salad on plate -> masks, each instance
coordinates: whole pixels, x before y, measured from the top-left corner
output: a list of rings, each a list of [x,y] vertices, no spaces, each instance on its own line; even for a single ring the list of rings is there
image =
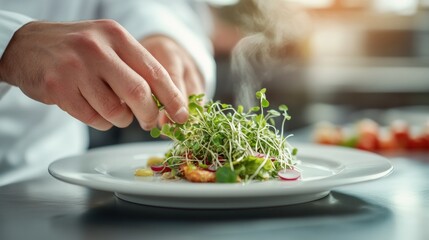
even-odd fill
[[[297,158],[297,150],[287,141],[291,135],[284,135],[285,122],[291,118],[287,113],[288,109],[286,105],[280,105],[277,110],[268,108],[270,104],[266,97],[266,89],[262,89],[255,94],[259,104],[245,111],[243,106],[234,107],[229,104],[212,101],[202,105],[203,95],[193,95],[189,97],[189,109],[190,115],[188,121],[183,124],[173,123],[165,124],[161,129],[155,128],[150,131],[153,138],[163,135],[173,140],[173,147],[169,149],[164,158],[152,158],[147,161],[147,168],[136,169],[135,175],[140,176],[162,175],[165,179],[185,179],[192,182],[209,182],[228,183],[270,180],[271,179],[296,180],[300,178],[300,173],[296,166]],[[275,127],[275,118],[282,118],[280,130]]]

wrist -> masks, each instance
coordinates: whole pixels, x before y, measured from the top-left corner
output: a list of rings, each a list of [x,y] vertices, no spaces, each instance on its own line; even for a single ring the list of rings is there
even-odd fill
[[[19,47],[18,47],[20,39],[24,39],[27,31],[28,33],[28,29],[32,27],[37,22],[31,21],[24,24],[18,29],[14,33],[5,48],[3,53],[0,58],[0,82],[4,82],[16,86],[17,84],[13,79],[12,75],[13,73],[13,66],[19,64],[19,62],[16,58],[17,54],[17,51],[19,51]]]

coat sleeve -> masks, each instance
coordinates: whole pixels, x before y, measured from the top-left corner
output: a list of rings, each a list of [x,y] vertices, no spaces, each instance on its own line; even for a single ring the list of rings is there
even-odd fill
[[[32,19],[23,15],[11,12],[5,11],[0,10],[0,58],[1,58],[15,32],[25,24],[33,20]],[[0,100],[11,86],[4,82],[0,78]]]
[[[202,22],[201,15],[199,15],[197,6],[189,1],[137,0],[129,0],[125,1],[109,0],[101,0],[101,17],[114,19],[122,25],[137,39],[141,39],[147,36],[160,34],[169,37],[174,40],[184,48],[192,57],[205,80],[206,94],[209,99],[213,97],[215,89],[215,63],[213,58],[211,41],[210,41],[206,27]]]

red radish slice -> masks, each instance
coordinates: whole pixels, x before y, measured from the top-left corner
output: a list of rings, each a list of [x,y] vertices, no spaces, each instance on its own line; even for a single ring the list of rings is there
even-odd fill
[[[155,172],[165,173],[166,172],[170,172],[171,170],[170,168],[164,165],[153,165],[155,166],[151,166],[151,170]]]
[[[283,169],[278,172],[278,176],[283,180],[289,180],[287,181],[297,180],[301,176],[300,172],[297,171],[293,169]]]
[[[265,154],[261,153],[256,153],[252,156],[254,156],[258,158],[264,158],[267,156]],[[273,161],[277,160],[276,159],[275,157],[270,157],[269,159]]]
[[[157,172],[163,171],[162,170],[166,167],[163,165],[155,165],[151,166],[152,171]]]

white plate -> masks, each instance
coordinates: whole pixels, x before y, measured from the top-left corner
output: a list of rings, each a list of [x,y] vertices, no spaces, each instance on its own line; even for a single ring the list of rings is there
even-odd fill
[[[272,181],[230,184],[202,183],[193,183],[185,181],[179,181],[163,180],[158,177],[134,177],[134,169],[145,166],[147,158],[151,156],[162,156],[170,146],[168,141],[159,143],[145,143],[121,145],[96,149],[82,155],[61,159],[53,163],[49,167],[50,174],[59,180],[95,189],[114,192],[116,196],[124,200],[136,203],[157,206],[183,208],[244,208],[289,205],[319,199],[329,194],[330,190],[338,186],[376,179],[389,174],[393,168],[389,160],[371,153],[339,147],[312,145],[298,145],[300,162],[298,166],[302,171],[301,179],[296,181],[270,180]]]

